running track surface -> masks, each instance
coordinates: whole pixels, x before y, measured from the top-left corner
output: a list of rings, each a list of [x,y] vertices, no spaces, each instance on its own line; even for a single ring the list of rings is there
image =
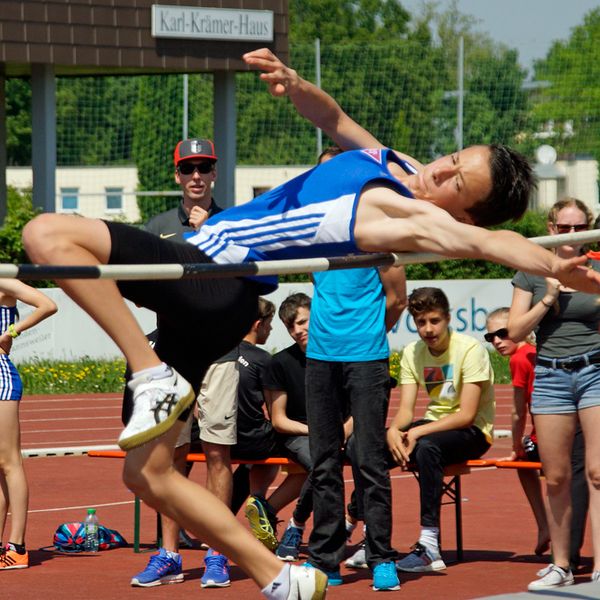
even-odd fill
[[[232,587],[220,589],[200,589],[204,551],[196,549],[182,551],[185,577],[185,583],[148,589],[131,588],[128,581],[146,565],[149,554],[135,554],[130,547],[96,554],[61,555],[41,548],[51,544],[53,532],[60,523],[83,519],[87,507],[97,507],[101,523],[122,533],[129,541],[133,540],[133,497],[120,480],[121,460],[90,459],[85,456],[36,456],[24,460],[30,486],[30,512],[27,538],[31,569],[0,573],[0,598],[39,599],[89,598],[95,600],[127,600],[144,596],[155,600],[199,597],[208,600],[258,599],[263,596],[239,568],[232,567]],[[468,599],[524,590],[540,566],[546,564],[548,557],[536,557],[533,553],[536,537],[535,524],[514,472],[494,469],[480,469],[463,478],[463,521],[465,561],[455,563],[455,536],[453,507],[442,508],[444,556],[449,569],[438,573],[400,575],[402,588],[397,597],[405,599]],[[47,454],[44,449],[113,445],[120,430],[120,395],[26,397],[21,404],[22,446],[30,454]],[[392,474],[394,512],[393,545],[401,553],[407,552],[418,536],[418,487],[412,475],[395,470]],[[352,600],[373,594],[369,571],[349,571],[343,567],[344,586],[329,589],[329,599]],[[509,386],[496,386],[497,411],[496,430],[510,430],[511,391]],[[149,550],[155,538],[154,512],[142,507],[142,541]],[[589,581],[591,548],[588,534],[583,550],[584,565],[576,577],[577,583]],[[509,454],[510,438],[498,438],[487,456],[497,458]],[[204,465],[196,465],[190,478],[203,483],[205,475]],[[392,397],[390,415],[394,413],[399,401],[396,390]],[[287,522],[292,510],[289,506],[279,516]],[[346,471],[347,493],[352,489],[351,475]],[[360,542],[360,533],[354,532],[353,543]],[[425,398],[420,397],[419,408],[424,408]]]

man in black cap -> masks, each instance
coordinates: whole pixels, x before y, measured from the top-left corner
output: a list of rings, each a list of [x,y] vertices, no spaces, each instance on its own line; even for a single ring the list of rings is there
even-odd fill
[[[212,364],[203,380],[198,400],[199,416],[202,426],[200,437],[207,460],[207,488],[226,504],[230,506],[233,482],[230,460],[230,447],[236,443],[237,388],[238,377],[237,351],[222,357]],[[183,195],[177,207],[155,215],[143,228],[163,239],[186,244],[184,234],[195,231],[211,216],[222,211],[212,197],[212,186],[216,179],[216,155],[213,142],[207,139],[188,139],[178,142],[174,150],[175,180],[180,186]],[[179,548],[181,541],[186,542],[184,529],[180,534],[179,524],[162,514],[163,543],[158,555],[153,555],[145,569],[131,579],[131,586],[150,587],[183,581],[183,571]],[[209,561],[201,582],[202,587],[223,587],[229,585],[229,577],[219,577],[219,572],[229,572],[221,567],[227,560],[224,556],[215,554]],[[187,477],[186,458],[190,448],[192,420],[191,414],[176,443],[173,460],[175,468]],[[124,398],[124,423],[126,424],[133,408],[132,391],[125,385]],[[158,331],[149,334],[156,339]]]
[[[217,205],[212,197],[212,188],[217,176],[216,164],[217,158],[213,142],[207,139],[187,139],[179,142],[174,150],[175,181],[180,185],[183,195],[180,203],[177,207],[154,216],[146,225],[145,229],[165,239],[185,243],[183,233],[194,231],[211,216],[224,210]]]

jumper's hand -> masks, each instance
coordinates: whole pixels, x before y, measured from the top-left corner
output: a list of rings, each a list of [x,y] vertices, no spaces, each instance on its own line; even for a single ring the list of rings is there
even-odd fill
[[[300,79],[295,70],[288,67],[268,49],[264,48],[243,54],[243,60],[253,68],[263,71],[260,77],[268,86],[270,94],[274,96],[279,96],[290,95],[299,84]]]
[[[555,267],[554,274],[561,284],[569,288],[588,293],[600,294],[600,273],[597,272],[585,266],[585,264],[588,260],[586,256],[579,256],[568,259],[560,259]]]

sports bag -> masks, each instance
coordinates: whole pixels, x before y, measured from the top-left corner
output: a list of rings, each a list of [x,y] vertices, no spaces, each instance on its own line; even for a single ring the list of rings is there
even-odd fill
[[[68,553],[75,553],[85,551],[85,525],[80,522],[62,523],[56,530],[53,537],[53,546],[56,551]],[[118,531],[109,529],[102,525],[98,525],[99,550],[106,550],[126,546],[127,542]]]

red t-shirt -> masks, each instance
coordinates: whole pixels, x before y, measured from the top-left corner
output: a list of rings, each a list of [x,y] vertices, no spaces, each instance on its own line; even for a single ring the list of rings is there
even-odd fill
[[[534,370],[536,355],[536,350],[533,345],[526,343],[519,348],[509,359],[509,366],[511,371],[512,383],[514,387],[524,388],[528,411],[530,406],[534,380]],[[532,440],[537,443],[534,424],[532,419],[532,430],[530,436]]]

